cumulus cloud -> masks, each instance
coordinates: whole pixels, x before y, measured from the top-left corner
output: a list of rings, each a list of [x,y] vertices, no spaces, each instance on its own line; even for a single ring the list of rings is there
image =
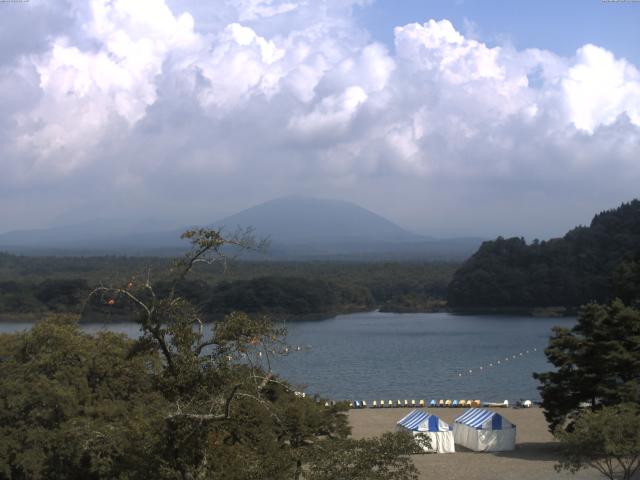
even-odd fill
[[[99,142],[111,122],[124,121],[131,127],[145,115],[146,108],[157,100],[155,79],[161,72],[162,64],[170,53],[188,50],[198,39],[193,33],[193,19],[188,13],[175,17],[161,0],[143,3],[137,2],[99,0],[91,2],[91,16],[81,27],[86,37],[97,43],[97,47],[82,49],[71,43],[71,39],[65,36],[56,37],[51,41],[49,50],[41,54],[31,56],[30,61],[37,72],[42,99],[34,108],[20,114],[20,132],[16,143],[20,149],[37,158],[38,166],[47,172],[52,167],[69,174],[83,162],[92,160],[92,148]]]
[[[71,185],[85,201],[84,212],[145,214],[159,207],[173,215],[214,216],[276,195],[303,191],[322,196],[341,196],[362,202],[419,229],[421,222],[438,219],[433,229],[474,233],[469,221],[490,222],[502,203],[518,204],[524,198],[550,203],[568,200],[568,194],[585,197],[585,208],[605,207],[634,194],[633,181],[640,179],[637,151],[640,146],[640,73],[634,65],[601,47],[585,44],[570,58],[540,49],[518,50],[465,37],[446,19],[396,26],[393,49],[372,40],[354,21],[350,9],[367,1],[227,0],[214,11],[201,3],[153,1],[91,0],[88,5],[71,3],[51,14],[52,28],[0,60],[0,136],[1,195],[10,206],[18,194],[29,203],[29,191],[37,187],[39,200],[32,203],[34,219],[43,212],[41,197],[56,197],[46,214],[61,214]],[[459,225],[449,228],[439,212],[456,215],[461,197],[471,200],[469,220],[459,215]],[[606,171],[614,185],[599,197],[592,193]],[[4,223],[19,225],[15,208],[0,208]],[[522,226],[526,222],[513,213],[506,216]]]
[[[593,133],[594,129],[602,125],[609,125],[615,122],[621,114],[626,114],[634,125],[640,125],[640,72],[632,65],[623,59],[616,59],[612,53],[602,48],[592,45],[586,45],[578,50],[575,61],[566,73],[562,80],[562,85],[564,96],[570,119],[577,128]]]

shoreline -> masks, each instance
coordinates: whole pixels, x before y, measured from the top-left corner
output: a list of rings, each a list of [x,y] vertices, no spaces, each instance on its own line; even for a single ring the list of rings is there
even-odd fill
[[[372,309],[347,309],[343,311],[322,312],[299,315],[287,314],[251,313],[249,315],[273,316],[275,321],[281,321],[285,318],[287,322],[308,321],[324,321],[338,316],[359,313],[373,313],[377,312],[395,314],[422,314],[445,313],[458,316],[505,315],[512,315],[536,318],[541,317],[563,318],[577,316],[578,308],[558,307],[512,308],[447,308],[411,309],[407,308],[389,309],[381,304]],[[36,312],[16,313],[0,313],[0,323],[34,323],[43,318],[54,315],[79,315],[78,312]],[[135,322],[130,316],[126,315],[112,314],[108,315],[96,315],[97,318],[79,320],[81,324],[101,323],[112,324]],[[214,323],[224,318],[225,314],[213,314],[205,317],[205,323]]]

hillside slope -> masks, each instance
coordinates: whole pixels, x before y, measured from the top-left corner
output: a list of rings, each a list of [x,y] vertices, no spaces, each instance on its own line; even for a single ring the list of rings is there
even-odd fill
[[[621,296],[617,280],[635,261],[640,252],[640,200],[636,199],[617,208],[597,214],[588,227],[577,227],[567,233],[565,237],[527,244],[523,238],[498,239],[483,243],[477,252],[455,273],[448,290],[448,304],[453,307],[534,307],[557,306],[575,307],[591,301],[606,302],[614,296]]]

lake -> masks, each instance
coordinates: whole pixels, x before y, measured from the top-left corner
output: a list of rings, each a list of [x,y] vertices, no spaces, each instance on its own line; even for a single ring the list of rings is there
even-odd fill
[[[572,318],[523,317],[506,315],[469,315],[461,316],[443,313],[402,314],[370,312],[337,316],[328,320],[287,322],[289,345],[302,347],[299,352],[293,347],[290,354],[275,360],[273,369],[309,394],[317,393],[332,399],[386,400],[409,399],[479,399],[483,401],[513,401],[523,398],[538,401],[537,383],[532,377],[532,372],[551,369],[543,353],[553,326],[571,327],[576,321]],[[135,323],[109,324],[84,324],[83,329],[88,332],[108,329],[134,336],[140,332]],[[0,333],[30,328],[26,323],[0,323]]]

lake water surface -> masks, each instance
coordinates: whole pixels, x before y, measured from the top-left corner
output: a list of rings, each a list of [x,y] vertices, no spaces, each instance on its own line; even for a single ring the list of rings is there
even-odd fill
[[[310,394],[318,393],[325,397],[336,399],[392,400],[403,399],[479,399],[487,401],[517,400],[521,398],[538,400],[537,383],[532,377],[532,372],[550,370],[543,352],[554,325],[571,327],[576,319],[556,318],[539,318],[498,315],[459,316],[446,313],[404,314],[370,312],[337,316],[329,320],[287,322],[288,343],[303,348],[275,361],[275,370],[285,378]],[[134,323],[82,325],[84,330],[90,332],[107,329],[137,336],[140,328]],[[30,328],[26,323],[0,323],[0,333]]]

